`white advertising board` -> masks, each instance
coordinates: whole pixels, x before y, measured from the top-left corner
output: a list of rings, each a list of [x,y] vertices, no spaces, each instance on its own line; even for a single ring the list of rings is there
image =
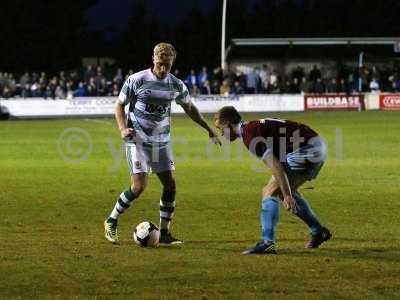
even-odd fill
[[[87,97],[85,98],[77,98],[69,100],[46,100],[39,98],[20,99],[0,100],[0,105],[8,111],[12,117],[20,118],[49,117],[88,116],[110,116],[114,114],[114,108],[117,97],[101,97],[95,98]],[[202,113],[213,113],[222,107],[228,105],[235,106],[240,112],[295,111],[304,111],[304,103],[302,95],[242,95],[240,96],[217,96],[195,97],[193,101]],[[183,109],[173,101],[171,109],[173,113],[183,113]]]

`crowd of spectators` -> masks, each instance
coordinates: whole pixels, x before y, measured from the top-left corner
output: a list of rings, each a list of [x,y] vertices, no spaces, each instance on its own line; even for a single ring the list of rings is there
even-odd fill
[[[263,93],[274,94],[308,94],[341,93],[348,94],[362,92],[400,92],[400,71],[396,68],[388,68],[380,70],[374,66],[370,68],[366,67],[352,69],[342,68],[337,71],[337,76],[329,78],[315,65],[308,73],[303,68],[299,66],[295,68],[288,74],[281,74],[265,65],[260,66],[262,67],[251,69],[247,73],[229,70],[223,73],[220,67],[214,68],[212,72],[208,72],[207,68],[203,67],[197,74],[193,68],[184,80],[192,95],[205,94],[212,94],[229,95]]]
[[[111,96],[117,96],[125,79],[122,69],[118,68],[113,76],[109,76],[110,73],[104,74],[101,66],[94,67],[89,65],[83,72],[73,71],[69,72],[61,71],[57,74],[50,76],[44,72],[39,73],[33,72],[32,73],[26,72],[20,76],[18,82],[12,73],[0,72],[0,97],[5,98],[29,98],[36,97],[48,99],[70,99],[76,97]],[[133,74],[133,70],[129,70],[128,75]]]
[[[400,71],[396,68],[379,69],[375,66],[358,68],[351,70],[344,68],[338,71],[336,77],[328,78],[316,65],[307,73],[300,65],[287,74],[281,74],[265,65],[245,72],[235,71],[230,68],[223,72],[221,68],[217,67],[211,70],[204,66],[198,71],[191,69],[187,75],[182,75],[178,69],[173,70],[174,75],[183,80],[193,96],[200,95],[232,95],[262,93],[274,94],[325,93],[343,93],[350,94],[359,91],[360,87],[363,92],[400,92]],[[89,65],[82,71],[61,72],[50,76],[44,72],[39,73],[33,72],[26,72],[16,79],[12,73],[0,72],[0,98],[25,98],[38,97],[48,99],[70,99],[76,97],[111,96],[117,96],[126,77],[134,73],[131,69],[125,74],[121,68],[111,71],[107,69],[105,73],[102,67]]]

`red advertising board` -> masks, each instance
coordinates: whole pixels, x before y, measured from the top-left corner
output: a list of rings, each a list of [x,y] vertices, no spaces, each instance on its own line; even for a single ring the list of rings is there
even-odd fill
[[[319,94],[315,95],[304,95],[304,104],[305,110],[333,111],[338,110],[358,110],[364,106],[364,95],[360,94],[347,95],[335,94]]]
[[[400,110],[400,94],[381,94],[379,97],[379,105],[381,110]]]

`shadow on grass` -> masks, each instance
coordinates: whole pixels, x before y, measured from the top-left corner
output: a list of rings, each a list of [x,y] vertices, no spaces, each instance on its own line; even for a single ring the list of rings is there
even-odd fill
[[[279,249],[279,254],[291,256],[302,257],[314,257],[325,258],[327,262],[330,262],[330,259],[341,259],[362,260],[378,262],[399,262],[398,258],[400,254],[399,248],[391,247],[366,247],[350,249],[351,248],[333,248],[326,247],[318,249]]]
[[[278,256],[307,257],[312,257],[325,258],[327,263],[336,259],[344,259],[389,262],[399,262],[398,258],[400,255],[400,248],[394,247],[366,245],[361,247],[340,247],[340,242],[367,243],[379,243],[388,242],[388,240],[380,239],[368,240],[370,239],[344,238],[339,237],[334,239],[334,248],[329,241],[318,249],[309,249],[300,247],[292,248],[280,248],[278,244]],[[203,252],[209,250],[216,252],[232,253],[240,255],[243,250],[254,245],[257,241],[253,239],[239,239],[235,240],[185,240],[184,244],[176,245],[160,245],[158,248],[146,247],[141,248],[146,251],[198,251]],[[307,240],[300,238],[288,238],[284,239],[279,239],[280,242],[304,242]],[[131,241],[123,241],[118,244],[114,245],[115,247],[122,246],[138,246]]]
[[[110,246],[117,247],[136,247],[143,250],[144,251],[150,251],[148,252],[155,251],[182,251],[182,248],[184,248],[186,243],[173,245],[167,245],[161,244],[157,247],[142,247],[136,244],[132,241],[121,241],[117,244],[113,244]]]
[[[388,239],[376,238],[372,239],[362,238],[344,237],[334,237],[335,242],[336,241],[353,242],[367,243],[382,242],[388,242]],[[393,240],[392,240],[393,242],[395,241]],[[400,240],[397,241],[400,242]]]
[[[189,240],[185,241],[185,244],[230,244],[247,243],[253,243],[257,242],[253,239],[249,240]]]
[[[185,243],[196,244],[201,244],[205,243],[210,244],[220,244],[222,243],[227,244],[246,243],[254,244],[259,241],[253,239],[249,239],[227,240],[221,240],[215,239],[217,240],[189,240],[185,241]],[[278,243],[281,242],[302,242],[306,243],[308,241],[307,238],[279,238]]]
[[[325,244],[319,249],[309,249],[300,247],[294,248],[280,248],[278,244],[278,255],[300,257],[313,257],[326,258],[328,262],[335,259],[352,259],[377,261],[388,262],[399,262],[398,258],[400,255],[400,248],[395,247],[366,245],[366,246],[353,248],[347,247],[336,247],[339,241],[366,242],[371,243],[371,240],[344,238],[335,239],[336,243],[335,247],[332,247],[329,242]],[[245,249],[254,245],[257,241],[248,239],[249,240],[188,240],[181,246],[193,250],[203,251],[207,250],[220,251],[240,254]],[[280,239],[280,241],[293,242],[304,242],[304,239],[298,239]],[[374,240],[374,242],[389,242],[386,240],[380,239],[382,240]]]

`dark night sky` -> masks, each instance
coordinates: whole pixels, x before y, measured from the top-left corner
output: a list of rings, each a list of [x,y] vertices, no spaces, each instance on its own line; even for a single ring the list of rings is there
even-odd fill
[[[127,26],[129,14],[131,9],[129,4],[133,1],[127,0],[115,0],[111,1],[107,0],[99,0],[98,3],[87,11],[87,15],[89,22],[90,28],[105,31],[111,31],[110,28],[114,28],[117,32]],[[172,0],[164,1],[166,0],[152,0],[147,2],[150,11],[166,21],[170,21],[174,22],[177,21],[189,13],[192,8],[197,5],[199,7],[206,9],[210,8],[216,1],[220,2],[220,0],[196,0],[192,1]]]

